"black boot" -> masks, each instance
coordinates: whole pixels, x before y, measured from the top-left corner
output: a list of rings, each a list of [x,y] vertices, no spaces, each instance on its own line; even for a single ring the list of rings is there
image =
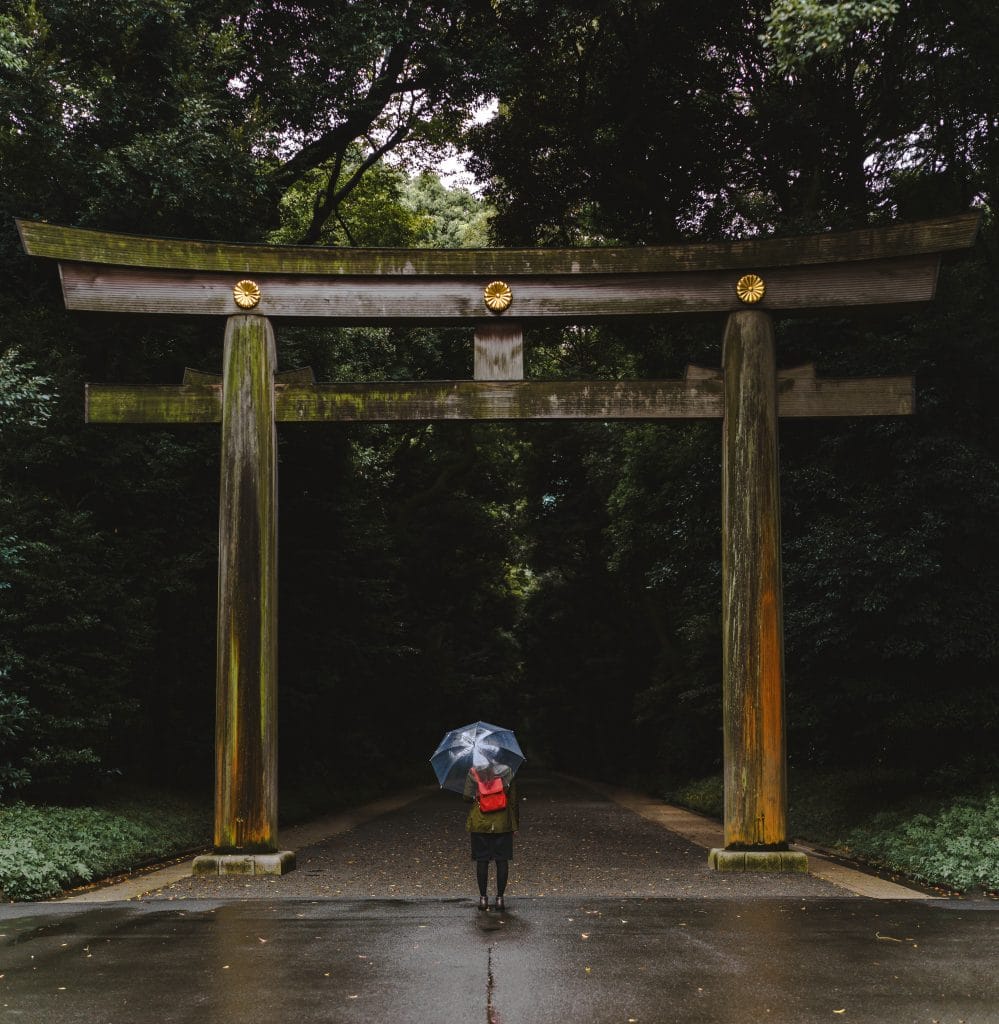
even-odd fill
[[[504,896],[497,894],[494,905],[494,909],[500,912],[505,911],[505,905]]]
[[[489,905],[487,896],[483,895],[479,897],[478,908],[481,911],[489,911]]]

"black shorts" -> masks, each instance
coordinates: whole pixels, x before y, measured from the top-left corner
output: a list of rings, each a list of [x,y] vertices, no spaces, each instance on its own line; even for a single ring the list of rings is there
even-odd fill
[[[476,861],[513,860],[513,832],[491,833],[480,833],[474,832],[470,834],[471,846],[471,859]]]

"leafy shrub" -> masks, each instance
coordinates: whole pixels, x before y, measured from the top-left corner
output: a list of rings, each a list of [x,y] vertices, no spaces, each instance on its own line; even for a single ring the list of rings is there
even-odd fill
[[[0,809],[0,890],[8,900],[29,900],[50,897],[68,887],[119,872],[209,844],[211,831],[210,815],[204,808],[171,798],[157,798],[148,801],[123,803],[111,809],[84,807],[33,806],[20,802]]]
[[[14,791],[26,785],[30,780],[30,774],[22,764],[15,763],[15,759],[9,756],[8,745],[19,737],[29,716],[30,705],[22,696],[3,690],[6,673],[0,668],[0,800]]]
[[[922,882],[961,892],[978,887],[991,891],[999,891],[999,792],[980,799],[967,798],[930,814],[921,813],[910,817],[890,812],[877,815],[848,833],[843,847],[853,855],[893,871],[901,872]]]

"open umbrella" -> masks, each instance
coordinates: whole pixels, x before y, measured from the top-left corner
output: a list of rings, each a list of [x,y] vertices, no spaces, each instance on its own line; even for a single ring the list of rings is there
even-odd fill
[[[525,759],[513,731],[481,721],[447,732],[430,761],[441,787],[462,794],[470,770],[474,767],[479,770],[494,768],[500,765],[508,767],[512,777]]]

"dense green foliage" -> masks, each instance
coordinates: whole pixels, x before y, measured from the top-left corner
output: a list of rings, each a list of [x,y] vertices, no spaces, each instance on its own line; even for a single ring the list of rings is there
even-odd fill
[[[974,253],[943,270],[937,302],[925,310],[782,321],[778,340],[781,367],[813,361],[825,377],[916,373],[919,413],[910,419],[784,423],[781,438],[790,748],[793,768],[888,768],[944,786],[994,772],[999,636],[999,451],[995,205],[999,168],[999,81],[988,73],[999,14],[986,0],[837,3],[803,0],[677,5],[655,1],[232,4],[227,2],[18,0],[0,14],[0,791],[80,800],[104,776],[211,785],[218,430],[83,426],[82,381],[177,384],[184,366],[218,371],[223,330],[214,320],[67,314],[52,267],[21,254],[12,216],[172,236],[357,245],[644,244],[844,228],[984,207],[986,228]],[[719,426],[712,424],[287,426],[281,428],[281,771],[290,779],[372,780],[429,753],[445,728],[480,717],[517,725],[531,756],[595,775],[708,775],[720,761]],[[679,377],[686,363],[719,365],[721,322],[532,330],[527,374],[541,378]],[[278,324],[280,368],[309,364],[323,380],[468,378],[472,372],[468,332]],[[485,198],[445,187],[425,169],[452,146],[468,148]],[[488,96],[500,101],[495,119],[467,129],[465,119]]]
[[[197,804],[163,793],[145,793],[140,801],[120,802],[106,808],[84,807],[32,806],[18,802],[0,809],[0,893],[11,901],[48,898],[73,885],[77,885],[210,845],[211,812],[203,803]]]
[[[920,812],[908,815],[895,811],[883,812],[846,833],[843,849],[846,853],[893,872],[900,872],[922,883],[958,892],[980,889],[994,894],[999,890],[999,794],[993,793],[989,797],[961,800],[950,806],[935,808],[932,814]]]

